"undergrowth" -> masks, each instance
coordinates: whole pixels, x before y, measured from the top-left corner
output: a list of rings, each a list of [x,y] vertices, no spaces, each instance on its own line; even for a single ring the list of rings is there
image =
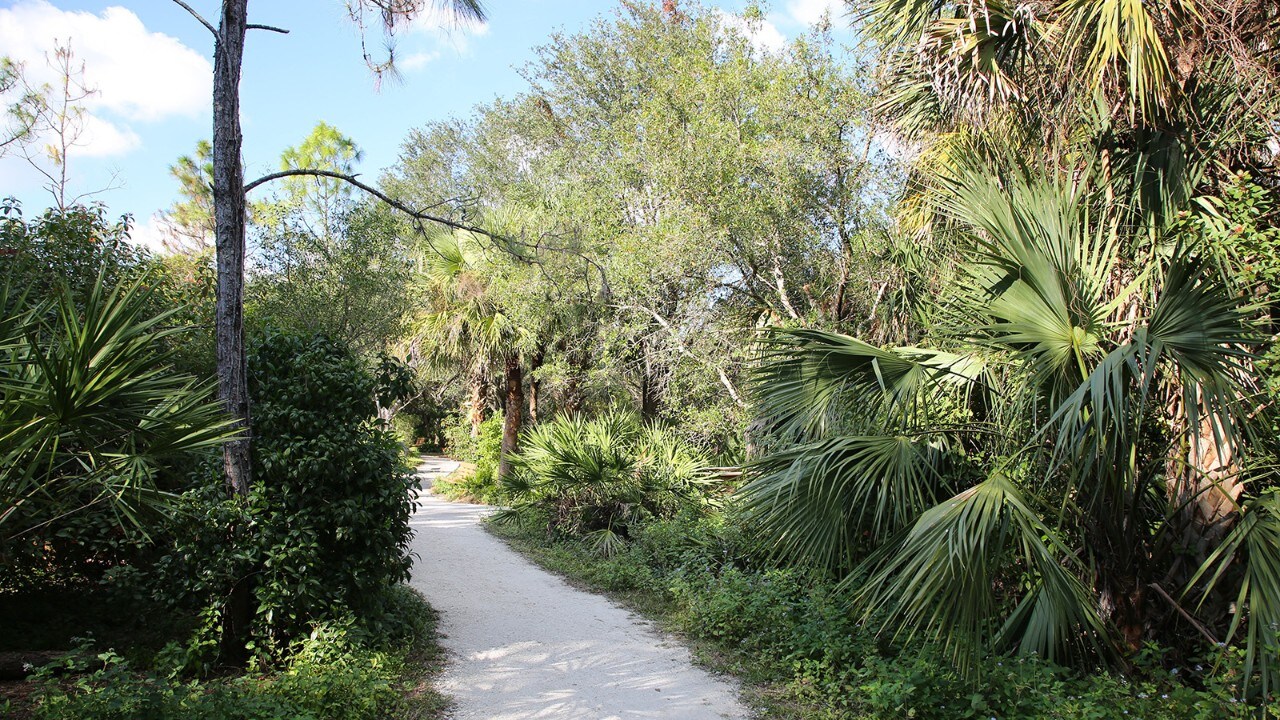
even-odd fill
[[[606,558],[581,539],[548,533],[545,523],[490,523],[490,530],[543,566],[587,588],[604,591],[689,639],[699,658],[713,668],[736,675],[745,681],[744,698],[769,718],[852,720],[998,718],[1007,720],[1086,719],[1210,720],[1277,716],[1280,704],[1258,709],[1234,700],[1240,674],[1228,670],[1238,659],[1229,655],[1204,659],[1188,667],[1166,667],[1156,646],[1139,653],[1133,672],[1120,676],[1099,670],[1087,675],[1035,658],[988,657],[973,675],[961,675],[939,648],[919,643],[896,643],[859,624],[831,582],[798,569],[769,567],[753,560],[740,530],[719,515],[707,518],[685,517],[643,525],[624,549]]]
[[[271,668],[255,667],[236,675],[190,677],[183,672],[190,649],[173,642],[148,658],[127,657],[92,640],[82,640],[76,650],[35,672],[29,682],[31,690],[23,707],[2,708],[15,715],[42,720],[177,720],[187,718],[209,720],[370,720],[395,717],[422,720],[441,718],[450,703],[430,686],[430,679],[443,665],[443,652],[437,641],[437,615],[415,591],[401,585],[389,591],[388,603],[394,607],[396,628],[377,638],[361,632],[354,622],[338,620],[317,625],[309,634],[294,641],[284,662]]]

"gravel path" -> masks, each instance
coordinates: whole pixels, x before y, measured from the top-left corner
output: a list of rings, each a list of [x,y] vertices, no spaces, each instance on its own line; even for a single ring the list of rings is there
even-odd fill
[[[485,506],[450,503],[425,492],[412,523],[416,531],[413,548],[418,555],[411,582],[442,614],[442,643],[453,656],[437,688],[456,699],[453,718],[490,720],[670,718],[692,720],[749,717],[730,683],[693,666],[688,649],[657,632],[650,623],[602,597],[581,591],[530,563],[481,528],[479,521],[491,509]],[[456,462],[430,457],[419,469],[425,485],[456,468]]]

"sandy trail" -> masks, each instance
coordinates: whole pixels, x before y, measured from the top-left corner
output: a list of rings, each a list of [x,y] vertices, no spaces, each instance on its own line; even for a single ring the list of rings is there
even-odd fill
[[[415,561],[411,582],[442,614],[442,643],[453,656],[437,687],[457,701],[452,717],[459,719],[522,720],[531,718],[590,719],[672,718],[690,720],[749,717],[732,684],[693,666],[688,649],[658,633],[650,623],[604,598],[578,590],[527,561],[481,528],[478,521],[492,509],[485,506],[449,503],[425,492],[413,521]],[[430,457],[419,469],[425,484],[455,469],[456,462]]]

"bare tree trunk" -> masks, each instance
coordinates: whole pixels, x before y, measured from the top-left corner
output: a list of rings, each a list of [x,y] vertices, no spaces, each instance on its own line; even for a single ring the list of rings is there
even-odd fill
[[[522,422],[522,413],[524,404],[523,375],[518,354],[513,352],[505,359],[505,411],[500,453],[498,474],[499,480],[508,477],[511,467],[511,456],[518,451],[518,438]]]
[[[529,399],[528,397],[529,417],[531,423],[538,423],[540,392],[542,381],[536,377],[536,372],[542,366],[545,356],[545,347],[540,344],[530,358]]]
[[[217,277],[216,296],[216,356],[219,398],[227,412],[237,419],[246,432],[250,421],[243,319],[243,287],[245,256],[245,205],[241,159],[242,134],[240,124],[239,86],[247,20],[247,0],[227,0],[223,4],[220,32],[215,52],[212,162],[215,221]],[[249,438],[245,436],[224,445],[224,471],[228,486],[235,495],[246,495],[250,486]]]
[[[479,438],[480,426],[484,419],[484,400],[485,382],[483,371],[478,371],[470,380],[468,404],[468,417],[471,427],[471,438]]]
[[[216,42],[213,88],[213,132],[212,153],[217,275],[216,298],[216,360],[219,398],[226,412],[236,419],[243,434],[224,445],[224,477],[229,490],[237,497],[248,496],[251,480],[250,415],[243,319],[243,287],[245,256],[245,202],[241,159],[242,137],[240,118],[239,86],[247,25],[247,0],[224,0]],[[229,594],[224,612],[221,650],[224,661],[243,664],[251,611],[252,588],[249,574],[235,583]]]
[[[639,390],[639,401],[641,418],[646,421],[655,418],[658,412],[660,401],[658,383],[656,378],[650,353],[646,348],[644,352]]]

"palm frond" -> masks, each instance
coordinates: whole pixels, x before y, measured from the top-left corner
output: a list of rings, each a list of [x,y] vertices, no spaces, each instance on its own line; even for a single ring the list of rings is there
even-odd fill
[[[915,522],[919,514],[952,491],[944,472],[951,440],[946,432],[922,432],[915,435],[845,436],[793,447],[766,456],[748,468],[750,481],[738,492],[749,524],[767,536],[768,544],[778,554],[829,568],[848,569],[853,565],[860,549]]]
[[[1234,637],[1242,625],[1246,625],[1244,679],[1246,687],[1254,681],[1255,672],[1259,678],[1263,696],[1269,696],[1280,684],[1280,491],[1273,490],[1246,503],[1242,509],[1239,522],[1226,538],[1202,564],[1187,586],[1187,592],[1192,592],[1201,579],[1206,579],[1201,598],[1208,598],[1233,566],[1238,566],[1242,573],[1235,605],[1237,609],[1228,632],[1228,640]]]
[[[1060,657],[1082,642],[1091,646],[1102,633],[1102,624],[1074,570],[1069,552],[1053,530],[1045,526],[1010,479],[999,472],[924,513],[900,540],[889,543],[863,563],[867,578],[855,597],[866,618],[884,617],[882,630],[907,639],[921,635],[936,641],[965,670],[983,651],[1000,650],[1003,643],[1025,652]],[[1033,589],[1009,617],[1001,621],[1002,606],[997,584],[1003,582],[1028,583]]]
[[[807,438],[819,436],[830,428],[841,412],[852,404],[868,415],[883,412],[904,416],[911,412],[923,393],[945,387],[971,387],[979,383],[984,365],[980,358],[920,348],[880,349],[849,336],[820,330],[771,328],[763,341],[763,356],[753,375],[753,388],[760,412],[771,421],[773,430],[783,435]]]

